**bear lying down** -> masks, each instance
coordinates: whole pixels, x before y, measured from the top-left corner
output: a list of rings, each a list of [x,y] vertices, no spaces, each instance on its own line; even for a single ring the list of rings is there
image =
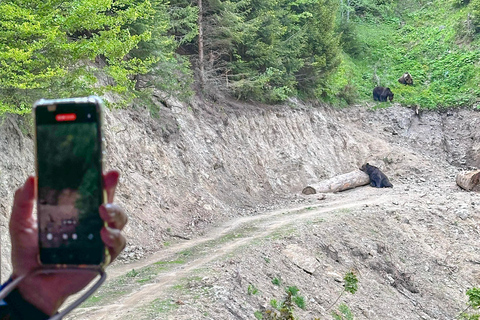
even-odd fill
[[[392,187],[393,187],[386,175],[382,172],[381,173],[380,169],[367,163],[366,163],[359,169],[361,170],[368,174],[370,179],[370,186],[379,188]]]

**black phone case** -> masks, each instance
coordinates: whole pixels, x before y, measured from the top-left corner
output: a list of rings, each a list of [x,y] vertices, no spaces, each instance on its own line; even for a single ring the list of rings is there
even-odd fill
[[[37,205],[40,257],[40,262],[45,265],[102,265],[108,261],[108,253],[100,237],[100,231],[104,224],[99,215],[98,208],[106,199],[102,176],[103,166],[102,110],[103,104],[100,98],[93,96],[88,97],[48,100],[44,99],[37,101],[33,107],[35,122],[35,144],[37,187]]]

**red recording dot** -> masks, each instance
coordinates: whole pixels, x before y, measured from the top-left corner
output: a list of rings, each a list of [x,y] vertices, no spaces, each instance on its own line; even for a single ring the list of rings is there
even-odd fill
[[[75,113],[68,113],[64,114],[57,114],[55,117],[56,121],[60,122],[63,121],[72,121],[76,120],[77,117]]]

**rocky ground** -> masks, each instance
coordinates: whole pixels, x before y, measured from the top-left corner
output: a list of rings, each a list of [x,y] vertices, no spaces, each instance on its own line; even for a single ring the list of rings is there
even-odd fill
[[[120,168],[124,175],[118,198],[130,213],[131,219],[126,232],[130,243],[118,261],[109,268],[109,279],[97,294],[72,315],[71,319],[253,319],[271,308],[270,300],[283,301],[286,287],[296,286],[304,302],[304,309],[295,306],[294,315],[299,319],[333,319],[332,313],[350,309],[356,319],[454,319],[467,307],[466,289],[477,286],[480,269],[479,232],[479,194],[462,190],[454,183],[457,172],[480,166],[480,139],[478,111],[468,109],[438,112],[421,111],[417,116],[413,110],[396,105],[383,109],[356,107],[341,110],[319,106],[313,107],[294,102],[281,107],[226,105],[210,102],[186,106],[167,100],[165,106],[160,106],[160,119],[153,119],[140,110],[108,112],[107,117],[107,136],[110,166]],[[300,191],[308,184],[356,169],[365,162],[379,166],[395,186],[391,189],[378,189],[365,186],[334,194],[304,196]],[[4,120],[0,137],[0,151],[14,155],[29,147],[29,137]],[[8,168],[28,172],[22,164],[9,157],[0,168],[1,196],[11,198]],[[344,275],[352,271],[359,280],[356,294],[343,293]],[[2,231],[2,254],[6,260],[5,237]],[[4,205],[2,213],[5,222],[10,208]],[[8,262],[1,275],[8,272]]]
[[[142,319],[254,319],[254,313],[270,308],[271,298],[280,301],[286,297],[285,288],[295,285],[306,302],[305,310],[296,307],[294,314],[299,319],[332,319],[331,313],[339,309],[340,304],[346,304],[357,319],[454,319],[466,306],[466,290],[478,285],[478,273],[480,269],[478,214],[478,195],[459,190],[450,179],[438,179],[431,183],[405,178],[406,182],[396,181],[393,189],[377,189],[367,186],[324,197],[313,196],[292,198],[290,202],[303,204],[294,208],[286,205],[284,209],[236,219],[213,229],[205,236],[172,244],[167,253],[130,265],[115,266],[112,280],[96,296],[100,303],[94,303],[78,310],[76,319],[129,319],[133,314]],[[357,294],[345,293],[337,300],[343,289],[343,276],[352,270],[359,279]],[[111,298],[117,290],[125,292],[119,296]],[[445,176],[453,178],[454,172],[450,170]]]

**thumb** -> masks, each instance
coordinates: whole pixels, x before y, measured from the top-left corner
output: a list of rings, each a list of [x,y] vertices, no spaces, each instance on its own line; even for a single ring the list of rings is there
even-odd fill
[[[27,178],[27,179],[24,185],[15,192],[13,208],[12,209],[12,214],[10,220],[10,230],[17,230],[19,227],[26,226],[25,223],[27,222],[31,223],[33,209],[35,198],[35,178],[31,176]]]
[[[35,181],[34,177],[28,177],[24,185],[16,191],[14,198],[14,202],[9,226],[12,246],[12,259],[13,273],[17,275],[21,274],[25,274],[34,267],[38,265],[37,261],[38,249],[38,236],[36,222],[32,214],[35,200]]]

